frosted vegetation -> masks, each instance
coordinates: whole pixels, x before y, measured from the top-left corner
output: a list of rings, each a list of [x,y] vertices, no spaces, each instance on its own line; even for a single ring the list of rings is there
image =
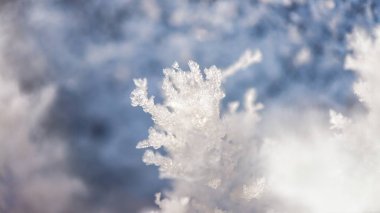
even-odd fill
[[[138,143],[137,148],[147,149],[142,160],[148,165],[159,166],[160,177],[172,180],[173,189],[161,194],[156,194],[156,203],[163,213],[186,212],[310,212],[314,213],[327,212],[380,212],[380,204],[376,201],[380,194],[380,186],[378,182],[380,175],[380,146],[378,142],[378,128],[380,124],[380,96],[378,96],[380,76],[378,72],[380,51],[380,40],[374,40],[362,30],[357,29],[350,37],[349,48],[355,52],[346,58],[346,68],[353,69],[358,75],[358,79],[353,88],[358,98],[366,108],[366,111],[354,111],[348,118],[333,110],[320,112],[314,109],[303,115],[296,113],[297,121],[287,120],[286,123],[276,118],[275,112],[264,114],[268,117],[266,122],[261,123],[259,115],[263,105],[256,102],[256,94],[254,88],[247,91],[242,105],[238,102],[229,103],[227,108],[223,110],[221,102],[225,95],[223,91],[223,83],[238,70],[259,61],[262,55],[258,52],[254,54],[246,53],[236,64],[222,71],[214,66],[201,71],[197,63],[190,61],[188,65],[190,70],[184,72],[177,63],[165,70],[162,86],[163,103],[155,103],[154,97],[148,95],[147,79],[135,79],[136,89],[131,93],[132,106],[139,106],[153,118],[154,126],[149,129],[149,138]],[[278,126],[260,127],[266,131],[260,132],[258,126],[271,124],[281,122]],[[322,113],[327,114],[330,119],[315,119]],[[376,30],[375,36],[380,36],[380,30]],[[295,126],[302,126],[301,130]]]
[[[147,97],[147,82],[144,78],[135,80],[136,88],[132,93],[132,105],[142,107],[144,111],[150,113],[156,125],[149,130],[149,138],[139,143],[136,148],[145,148],[150,147],[159,151],[146,150],[143,160],[146,164],[153,164],[159,166],[161,177],[175,179],[176,190],[170,194],[170,199],[160,200],[160,194],[157,195],[157,204],[166,212],[189,212],[197,211],[206,212],[221,211],[220,207],[242,211],[254,208],[254,202],[249,202],[260,195],[263,187],[263,179],[254,171],[246,170],[246,168],[254,168],[257,163],[254,158],[246,157],[257,151],[258,142],[255,138],[255,131],[247,131],[242,126],[254,129],[259,118],[256,111],[262,108],[261,104],[255,104],[255,90],[249,90],[246,95],[243,109],[238,112],[239,102],[229,104],[229,112],[221,116],[221,99],[225,96],[221,86],[224,79],[236,69],[257,61],[260,57],[260,52],[251,55],[248,51],[237,64],[223,72],[214,66],[201,71],[197,63],[190,61],[189,65],[190,71],[183,71],[175,63],[172,68],[163,70],[165,77],[162,85],[163,95],[166,99],[162,105],[154,103],[154,97]],[[160,147],[168,154],[164,155],[160,154]],[[257,182],[260,186],[256,187]]]
[[[374,198],[379,197],[376,182],[377,148],[372,141],[376,139],[377,98],[376,77],[378,46],[376,27],[380,20],[380,4],[378,0],[88,0],[1,0],[0,8],[0,212],[25,213],[139,212],[143,209],[171,212],[250,212],[356,212],[378,210]],[[138,89],[134,92],[134,104],[143,107],[146,111],[131,106],[130,92],[135,88],[133,79],[143,77],[148,80],[137,80]],[[179,63],[167,70],[163,83],[160,69],[170,66],[174,60]],[[190,60],[196,61],[202,69],[191,61],[189,69],[185,64]],[[360,29],[357,36],[350,36],[355,28]],[[149,150],[143,159],[149,166],[140,160],[145,150]],[[220,69],[209,67],[215,63]]]

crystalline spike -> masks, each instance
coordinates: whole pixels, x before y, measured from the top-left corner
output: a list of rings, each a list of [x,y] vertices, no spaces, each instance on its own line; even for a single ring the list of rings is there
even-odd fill
[[[147,79],[145,78],[141,79],[133,79],[135,85],[140,88],[146,88],[147,86]]]
[[[262,60],[262,56],[261,51],[257,50],[254,52],[250,51],[252,50],[247,50],[239,59],[238,61],[223,71],[223,80],[225,80],[232,75],[233,75],[238,71],[246,68],[251,65],[255,64],[261,61]]]
[[[137,144],[136,148],[138,149],[141,149],[150,147],[150,145],[148,141],[146,140],[142,141],[141,141]]]
[[[177,61],[175,61],[172,66],[172,68],[177,69],[175,70],[179,70],[180,66],[179,68],[179,65]]]
[[[190,69],[191,72],[198,73],[200,72],[199,66],[196,62],[192,61],[189,61],[188,65]]]

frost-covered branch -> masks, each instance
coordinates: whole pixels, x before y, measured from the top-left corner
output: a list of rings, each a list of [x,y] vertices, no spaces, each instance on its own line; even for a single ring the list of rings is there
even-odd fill
[[[225,80],[229,77],[233,75],[238,71],[242,69],[244,69],[253,64],[258,63],[262,60],[262,53],[258,50],[257,50],[254,52],[250,51],[252,50],[247,50],[238,60],[238,61],[231,65],[231,66],[224,70],[222,76],[223,76],[223,80]]]
[[[255,172],[255,156],[258,144],[255,138],[254,127],[259,118],[256,112],[262,108],[262,104],[255,104],[256,95],[254,89],[247,91],[243,110],[239,111],[237,102],[231,103],[229,112],[223,114],[220,109],[221,101],[225,95],[221,87],[223,78],[258,60],[257,56],[246,53],[239,62],[227,69],[227,74],[222,74],[221,70],[213,66],[202,72],[197,63],[190,61],[189,65],[190,71],[183,71],[176,64],[171,68],[164,70],[164,78],[162,90],[165,101],[161,104],[154,103],[154,97],[148,97],[146,80],[135,80],[136,87],[131,96],[133,106],[141,106],[143,110],[151,114],[156,125],[149,130],[149,139],[140,142],[136,148],[150,148],[145,153],[143,159],[145,163],[159,166],[161,177],[174,179],[175,189],[166,195],[167,199],[161,200],[159,196],[156,202],[163,212],[241,212],[243,206],[247,209],[253,209],[257,208],[252,199],[258,198],[264,190],[265,180]],[[168,154],[161,154],[160,148]]]
[[[227,77],[254,60],[251,54],[244,57],[224,72],[214,67],[201,71],[195,62],[189,62],[190,71],[183,71],[176,65],[164,71],[165,76],[162,88],[164,99],[162,104],[154,103],[153,97],[148,97],[146,80],[136,80],[136,88],[132,93],[132,104],[151,114],[155,124],[149,131],[149,138],[138,144],[138,148],[147,148],[144,157],[144,163],[158,165],[161,177],[172,179],[173,190],[164,194],[162,199],[158,193],[155,201],[163,213],[182,212],[308,212],[314,213],[327,212],[378,212],[380,207],[376,199],[380,194],[380,156],[379,130],[380,122],[379,67],[380,39],[374,40],[361,31],[357,31],[349,40],[354,53],[346,59],[346,67],[355,70],[359,78],[353,88],[366,108],[366,113],[353,110],[351,116],[333,111],[289,112],[284,109],[266,113],[259,129],[257,125],[260,118],[256,112],[264,106],[255,103],[257,93],[252,89],[247,91],[241,108],[239,102],[228,103],[228,109],[225,113],[220,107],[224,94],[221,84]],[[376,30],[376,38],[380,37],[380,30]]]

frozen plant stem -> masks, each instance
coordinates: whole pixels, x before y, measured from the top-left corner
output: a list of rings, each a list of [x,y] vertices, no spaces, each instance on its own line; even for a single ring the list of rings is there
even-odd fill
[[[252,53],[247,51],[237,62],[223,72],[214,66],[206,69],[202,73],[197,63],[190,61],[189,65],[190,71],[182,71],[176,63],[172,68],[164,69],[164,78],[162,89],[164,100],[162,104],[154,104],[154,97],[149,97],[147,93],[147,79],[135,79],[136,89],[131,93],[132,106],[141,106],[143,110],[151,115],[155,125],[149,129],[149,138],[138,143],[137,148],[153,148],[146,151],[142,160],[148,165],[152,164],[158,166],[161,178],[168,178],[173,180],[174,190],[166,195],[162,201],[159,194],[155,202],[160,206],[162,212],[241,212],[242,208],[246,211],[255,209],[255,202],[251,202],[263,193],[265,180],[255,173],[255,153],[257,149],[254,127],[259,118],[255,112],[262,108],[262,104],[255,104],[256,92],[252,89],[247,92],[242,110],[238,112],[239,103],[230,103],[229,112],[221,114],[220,104],[225,95],[222,89],[222,82],[237,71],[259,61],[261,57],[260,52]],[[166,155],[160,154],[159,149],[165,149]]]

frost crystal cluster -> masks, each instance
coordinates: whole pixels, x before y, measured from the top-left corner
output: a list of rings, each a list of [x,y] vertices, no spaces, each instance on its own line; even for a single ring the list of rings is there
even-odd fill
[[[259,118],[256,113],[263,105],[255,103],[255,92],[252,88],[246,93],[244,105],[240,111],[239,102],[230,103],[226,113],[221,113],[221,101],[225,95],[222,89],[223,76],[227,76],[234,73],[237,69],[245,67],[260,60],[260,53],[253,54],[247,51],[239,61],[224,72],[214,66],[201,71],[198,64],[192,61],[189,62],[190,71],[182,71],[176,63],[169,69],[164,70],[165,77],[162,86],[164,100],[163,104],[156,104],[153,97],[148,97],[146,79],[139,79],[135,80],[136,87],[131,96],[133,106],[141,106],[145,112],[150,113],[156,125],[149,130],[149,138],[139,143],[136,148],[150,148],[145,153],[143,159],[144,163],[159,166],[161,177],[174,180],[175,190],[166,194],[167,198],[161,200],[161,194],[157,194],[156,202],[164,212],[240,212],[256,208],[254,200],[262,194],[266,182],[255,169],[246,169],[256,167],[256,154],[259,141],[255,139],[255,125]]]
[[[224,96],[222,86],[227,77],[234,74],[239,68],[260,60],[259,55],[246,54],[235,64],[223,71],[212,67],[201,72],[196,62],[189,62],[190,71],[182,71],[176,63],[171,69],[166,69],[162,88],[164,97],[163,104],[154,104],[154,97],[147,97],[147,80],[135,80],[136,88],[132,93],[132,104],[151,114],[156,126],[150,129],[148,139],[139,143],[138,148],[153,148],[145,152],[144,163],[159,166],[161,177],[173,179],[173,190],[164,194],[165,198],[161,200],[161,193],[157,194],[156,201],[162,212],[256,212],[307,213],[336,212],[355,213],[376,212],[380,211],[380,206],[377,200],[380,195],[380,154],[379,133],[380,119],[379,72],[380,40],[371,38],[363,31],[357,29],[349,39],[353,54],[346,58],[346,69],[352,69],[357,73],[359,81],[352,87],[366,110],[352,109],[349,117],[333,110],[311,109],[297,112],[293,109],[276,108],[263,112],[262,120],[256,113],[262,108],[262,104],[255,104],[255,90],[248,90],[242,108],[237,101],[230,103],[226,110],[221,109],[221,101]],[[380,37],[380,30],[377,28],[375,36]]]

